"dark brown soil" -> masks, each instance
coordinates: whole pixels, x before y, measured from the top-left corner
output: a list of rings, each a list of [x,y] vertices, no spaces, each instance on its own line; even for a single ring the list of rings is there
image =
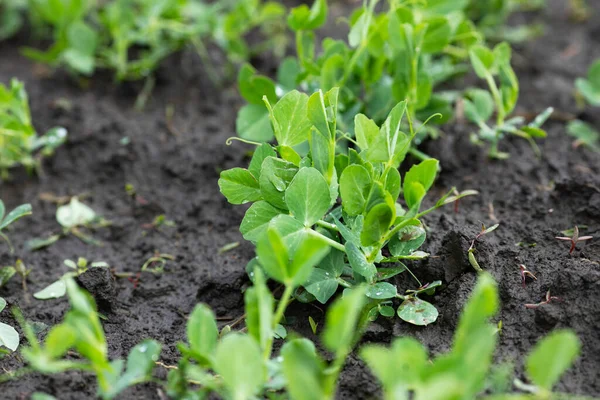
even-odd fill
[[[0,81],[7,83],[12,76],[26,81],[36,127],[41,131],[60,124],[69,130],[69,142],[44,163],[44,177],[32,177],[19,170],[13,171],[13,181],[0,183],[0,196],[10,208],[27,201],[33,205],[34,216],[19,222],[9,234],[18,249],[13,256],[0,245],[0,265],[9,265],[20,257],[32,269],[27,296],[16,278],[0,290],[0,296],[22,309],[27,319],[51,325],[59,322],[69,305],[66,298],[42,302],[29,296],[67,272],[62,260],[81,257],[105,261],[120,272],[136,272],[155,250],[177,256],[162,276],[144,272],[137,287],[127,279],[119,279],[113,284],[104,276],[86,276],[85,286],[96,289],[99,298],[114,289],[117,296],[101,298],[101,311],[108,317],[104,324],[111,358],[123,357],[143,338],[153,338],[163,343],[161,362],[175,365],[179,355],[174,345],[184,339],[186,316],[197,302],[208,302],[225,324],[243,314],[243,289],[248,283],[243,266],[253,255],[253,246],[243,241],[237,229],[245,208],[230,206],[220,194],[216,183],[220,170],[247,163],[245,146],[226,147],[225,138],[234,135],[236,111],[242,103],[233,86],[218,89],[208,81],[196,56],[186,53],[173,57],[160,69],[158,83],[143,113],[132,109],[139,85],[114,86],[110,76],[98,76],[81,86],[64,72],[41,78],[38,68],[19,54],[20,40],[0,42]],[[398,335],[414,335],[435,353],[449,349],[458,316],[477,278],[468,262],[466,249],[483,221],[487,226],[499,221],[501,227],[478,243],[477,256],[483,268],[491,272],[498,281],[503,306],[498,318],[503,324],[497,359],[514,361],[520,373],[524,356],[541,337],[557,327],[574,328],[583,343],[583,352],[576,364],[562,379],[557,389],[577,394],[600,395],[600,242],[597,238],[582,245],[570,256],[567,243],[554,240],[561,230],[587,224],[585,234],[600,237],[600,156],[583,149],[573,150],[562,120],[548,123],[549,138],[542,143],[543,157],[538,161],[525,141],[508,139],[502,145],[512,158],[502,162],[487,160],[485,152],[468,143],[469,127],[458,124],[445,127],[443,138],[427,144],[424,150],[441,161],[443,170],[430,197],[431,201],[450,187],[478,189],[481,194],[462,203],[457,214],[450,207],[425,218],[429,231],[424,249],[435,256],[413,268],[421,281],[443,280],[445,286],[431,299],[440,311],[440,319],[433,325],[421,329],[396,320],[377,320],[365,334],[365,341],[388,342]],[[600,4],[594,4],[596,15],[587,23],[571,23],[562,1],[554,0],[540,18],[548,25],[546,36],[516,48],[515,64],[522,88],[518,112],[528,115],[553,105],[562,115],[571,113],[600,127],[600,117],[591,109],[581,112],[573,101],[573,82],[600,53]],[[88,246],[71,236],[40,252],[26,252],[24,241],[58,231],[54,205],[39,198],[46,191],[59,196],[91,193],[85,202],[114,224],[93,234],[105,243],[103,247]],[[92,398],[96,390],[93,377],[75,372],[48,377],[35,374],[2,384],[3,398],[27,398],[33,391],[43,391],[64,399]],[[343,373],[338,397],[342,398],[371,398],[378,395],[377,384],[357,357],[351,357]],[[291,327],[311,337],[307,316],[323,321],[323,311],[310,305],[294,304],[288,313],[297,322]],[[146,384],[129,389],[120,399],[161,398],[160,385]],[[142,227],[163,213],[177,226],[145,231]],[[532,310],[523,305],[541,301],[548,290],[563,300]],[[522,288],[518,265],[525,264],[539,279]],[[0,360],[1,369],[12,372],[23,364],[17,355]],[[132,184],[147,204],[129,198],[124,185]],[[229,252],[219,253],[220,247],[239,240],[240,245]],[[165,107],[174,106],[173,124],[166,123]],[[405,276],[397,280],[402,289],[413,285]],[[57,106],[63,98],[72,105],[70,111]],[[14,324],[7,310],[1,320]],[[518,247],[518,242],[535,243],[535,247]],[[158,367],[156,376],[164,378],[166,371]],[[127,136],[130,144],[120,143]]]

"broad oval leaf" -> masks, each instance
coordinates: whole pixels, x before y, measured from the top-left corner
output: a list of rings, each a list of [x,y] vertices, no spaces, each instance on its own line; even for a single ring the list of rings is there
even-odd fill
[[[282,213],[282,211],[274,207],[266,201],[258,201],[251,206],[246,212],[240,226],[240,231],[245,239],[254,242],[256,242],[263,236],[267,229],[269,224],[274,218]]]
[[[275,136],[279,145],[293,147],[298,145],[308,140],[308,135],[311,127],[311,123],[307,116],[307,111],[308,97],[306,94],[293,90],[281,98],[275,105],[270,112],[270,116],[274,129]]]
[[[43,300],[50,299],[60,298],[66,294],[66,285],[64,280],[61,279],[51,284],[45,288],[33,294],[33,296],[37,299]]]
[[[306,290],[314,296],[320,303],[324,304],[336,293],[338,286],[337,277],[332,273],[319,268],[314,268],[311,273],[310,277],[308,279],[303,285]]]
[[[273,139],[273,131],[270,122],[268,109],[264,105],[260,104],[247,104],[239,110],[236,120],[236,131],[239,136],[244,139],[260,142],[267,142]]]
[[[298,171],[298,167],[292,163],[273,157],[266,157],[262,164],[259,182],[260,187],[263,198],[273,206],[283,210],[287,210],[287,206],[285,200],[285,192],[290,183]]]
[[[362,313],[365,300],[365,288],[358,287],[349,291],[345,291],[344,295],[336,300],[330,308],[326,316],[325,326],[322,339],[325,346],[329,351],[338,354],[346,354],[350,352],[355,341],[361,334],[360,330],[362,327],[357,326]]]
[[[0,230],[6,227],[18,219],[28,215],[32,215],[32,208],[30,204],[24,204],[19,206],[14,209],[9,213],[8,213],[4,219],[0,219]]]
[[[317,354],[314,344],[309,339],[295,339],[286,343],[281,349],[283,372],[287,380],[287,389],[292,400],[307,400],[322,399],[327,397],[324,390],[325,379],[323,362]]]
[[[389,229],[395,218],[395,210],[390,207],[387,203],[380,203],[373,207],[366,215],[363,228],[360,236],[362,246],[369,246],[379,242]]]
[[[436,321],[438,314],[438,310],[431,304],[418,298],[411,298],[404,301],[400,306],[397,311],[398,316],[405,321],[415,325],[425,326]]]
[[[56,218],[59,224],[65,228],[71,228],[79,226],[84,226],[94,221],[97,217],[96,213],[88,206],[82,203],[75,197],[73,197],[69,204],[58,207],[56,214]]]
[[[388,246],[392,255],[396,257],[409,255],[419,248],[424,242],[426,238],[426,233],[422,226],[414,226],[410,225],[400,230],[390,241]]]
[[[253,338],[249,336],[236,333],[232,333],[225,336],[222,341],[218,344],[215,355],[214,366],[215,371],[221,376],[229,394],[231,399],[249,399],[257,395],[267,378],[266,368],[263,362],[261,349]]]
[[[367,261],[365,254],[362,251],[354,242],[346,242],[345,246],[349,262],[354,272],[362,276],[368,280],[370,280],[374,277],[377,272],[377,270],[374,264]]]
[[[387,299],[394,298],[397,294],[397,287],[388,282],[379,282],[375,284],[368,287],[366,292],[366,296],[373,299]]]
[[[343,208],[346,213],[351,216],[362,214],[365,208],[371,187],[372,182],[369,172],[363,167],[359,165],[350,165],[345,169],[340,178],[340,192]]]
[[[211,358],[216,347],[218,335],[218,330],[214,314],[210,308],[204,304],[197,304],[189,317],[186,327],[187,338],[190,345],[190,349],[195,353],[207,359]]]
[[[17,331],[12,327],[4,323],[0,323],[0,346],[3,346],[15,352],[19,345],[19,336]]]
[[[287,207],[293,216],[307,227],[314,225],[317,221],[321,219],[329,209],[330,201],[330,195],[329,186],[323,176],[317,169],[310,167],[306,167],[299,170],[288,187],[285,193],[285,200]]]
[[[234,168],[221,172],[218,184],[221,192],[231,204],[244,204],[250,202],[254,202],[262,199],[262,195],[260,189],[258,181],[247,169],[239,168]]]
[[[580,353],[581,345],[576,335],[571,330],[558,330],[553,332],[538,342],[531,353],[527,356],[526,367],[527,373],[535,385],[536,385],[551,392],[553,386],[557,383],[561,376],[572,364]]]

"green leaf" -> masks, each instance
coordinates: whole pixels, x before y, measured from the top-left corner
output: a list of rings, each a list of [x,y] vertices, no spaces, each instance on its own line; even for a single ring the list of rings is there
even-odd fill
[[[365,302],[365,288],[359,287],[347,292],[343,297],[337,299],[330,308],[326,316],[326,320],[322,338],[324,346],[330,351],[338,355],[343,354],[348,354],[352,349],[356,341],[360,336],[363,327],[359,326],[360,318]]]
[[[269,102],[275,103],[277,99],[275,84],[270,78],[260,75],[257,72],[251,65],[246,64],[242,66],[238,75],[238,82],[240,93],[248,103],[256,105],[263,105],[263,96],[266,96]]]
[[[533,350],[528,356],[526,362],[526,370],[528,375],[535,385],[536,385],[551,392],[553,386],[557,383],[561,376],[572,364],[580,353],[581,345],[576,335],[571,330],[558,330],[553,332],[538,342]]]
[[[30,204],[24,204],[17,207],[7,214],[4,219],[0,219],[0,231],[8,226],[18,219],[28,215],[32,215],[32,208]],[[0,217],[4,214],[4,205],[2,204],[1,208]]]
[[[434,159],[427,159],[418,164],[413,166],[406,174],[404,180],[404,194],[405,200],[409,208],[419,205],[421,201],[434,182],[439,166],[439,161]]]
[[[287,21],[291,29],[296,31],[303,30],[315,30],[325,23],[328,13],[327,0],[316,0],[310,10],[307,5],[304,4],[298,7],[293,8],[291,11]]]
[[[366,296],[373,299],[388,299],[396,297],[397,293],[397,287],[387,282],[379,282],[367,287]]]
[[[12,327],[4,323],[0,322],[0,347],[5,347],[15,352],[19,344],[19,336],[16,330]]]
[[[272,323],[273,318],[274,300],[272,295],[265,283],[265,279],[261,270],[257,268],[254,272],[253,286],[245,291],[245,295],[246,325],[248,329],[248,333],[259,343],[261,348],[265,349],[269,340],[273,335]]]
[[[8,266],[0,268],[0,288],[6,284],[15,274],[16,273],[16,269],[11,266]]]
[[[371,178],[369,172],[363,167],[359,165],[349,165],[343,172],[340,178],[340,192],[343,208],[346,213],[351,216],[362,214],[365,208],[368,196],[371,189]]]
[[[243,106],[238,113],[236,121],[236,131],[239,136],[244,139],[260,142],[267,142],[273,139],[273,132],[270,121],[268,109],[262,104],[248,104]]]
[[[210,308],[204,304],[197,304],[189,317],[186,327],[186,331],[189,344],[192,351],[197,354],[208,360],[212,358],[214,352],[217,344],[218,330],[214,314]]]
[[[269,277],[281,283],[287,283],[289,279],[289,273],[288,269],[289,259],[288,251],[281,236],[276,229],[269,227],[266,232],[266,234],[258,242],[256,250],[260,263]]]
[[[56,218],[59,224],[65,228],[71,228],[79,226],[84,226],[94,221],[97,217],[96,213],[88,206],[82,203],[75,197],[73,197],[69,204],[58,207],[56,214]]]
[[[338,286],[337,276],[330,272],[320,268],[314,268],[311,273],[307,281],[303,285],[304,288],[317,299],[320,303],[324,304],[334,295],[337,290]]]
[[[267,157],[277,157],[276,153],[272,146],[267,143],[263,143],[262,145],[258,146],[254,152],[250,163],[248,169],[257,181],[260,177],[262,164]]]
[[[398,167],[408,151],[409,147],[410,139],[406,134],[401,131],[402,119],[407,107],[407,102],[403,101],[396,105],[389,114],[386,120],[380,129],[380,133],[372,144],[367,150],[365,155],[367,160],[373,162],[383,162],[393,166]]]
[[[399,307],[397,312],[399,317],[405,321],[415,325],[425,326],[436,321],[438,315],[438,311],[434,306],[427,302],[415,297],[405,300]]]
[[[380,203],[371,208],[366,215],[362,232],[360,237],[362,246],[370,246],[379,242],[388,231],[395,219],[395,210],[391,208],[388,203]]]
[[[40,291],[37,292],[33,295],[36,299],[43,300],[59,298],[66,294],[66,285],[63,279],[60,279]]]
[[[0,223],[2,222],[5,212],[5,207],[4,203],[0,198]]]
[[[260,348],[255,340],[249,336],[244,335],[237,333],[232,333],[225,336],[222,341],[218,344],[216,351],[214,365],[215,372],[221,376],[231,398],[237,400],[250,399],[257,395],[265,382],[267,377],[266,368],[263,362]]]
[[[494,55],[491,50],[483,46],[477,45],[472,47],[469,53],[470,59],[475,72],[479,78],[485,79],[488,74],[492,74],[492,69],[494,65]]]
[[[161,345],[154,340],[144,340],[132,349],[128,356],[125,371],[118,380],[115,385],[110,388],[106,395],[112,398],[130,386],[151,380],[152,376],[152,372],[159,357],[161,349]]]
[[[306,167],[299,170],[286,190],[285,195],[285,200],[287,207],[293,216],[307,227],[314,225],[317,221],[321,219],[329,209],[330,197],[329,186],[321,173],[315,168]]]
[[[287,381],[287,389],[292,400],[307,400],[322,399],[327,398],[324,387],[324,367],[323,363],[317,354],[313,343],[307,339],[295,339],[286,343],[281,349],[283,373]]]
[[[567,134],[577,139],[574,143],[575,146],[584,145],[595,151],[600,151],[600,133],[596,130],[590,125],[580,120],[570,121],[567,125]]]
[[[6,300],[4,298],[0,297],[0,312],[2,312],[6,306],[7,304]]]
[[[471,121],[477,124],[485,123],[489,120],[493,113],[494,109],[494,102],[492,96],[488,91],[480,89],[473,89],[467,92],[471,100],[464,99],[464,106],[465,116]]]
[[[318,132],[329,141],[334,141],[336,136],[336,123],[338,104],[339,88],[334,88],[324,94],[321,90],[310,96],[308,103],[308,117],[311,121]]]
[[[398,199],[401,189],[401,179],[400,174],[397,169],[391,167],[383,177],[384,183],[384,189],[389,192],[394,202]]]
[[[329,251],[329,245],[321,239],[311,235],[304,238],[298,247],[294,255],[289,271],[288,278],[291,282],[292,285],[297,286],[305,283],[311,274],[313,267],[319,264]]]
[[[298,167],[292,163],[272,157],[267,157],[263,162],[259,182],[261,192],[264,199],[273,206],[283,210],[287,210],[287,206],[285,200],[285,193],[287,188],[298,171]]]
[[[399,231],[390,241],[388,247],[392,255],[396,257],[409,255],[419,248],[424,242],[426,238],[426,233],[422,226],[407,226]]]
[[[308,140],[308,136],[312,124],[307,116],[308,97],[306,94],[293,90],[281,98],[270,111],[270,116],[276,138],[279,145],[293,147],[298,145]]]
[[[423,53],[440,53],[449,43],[452,36],[452,28],[447,18],[443,16],[438,16],[430,18],[424,22],[426,26],[421,47]]]
[[[257,242],[265,233],[269,224],[274,218],[282,213],[282,211],[274,207],[265,201],[259,201],[255,203],[247,210],[240,226],[240,231],[245,239],[252,242]]]
[[[254,202],[262,199],[262,196],[258,181],[248,170],[240,168],[234,168],[228,170],[222,171],[218,183],[221,192],[231,204],[244,204],[250,202]]]
[[[359,247],[353,242],[346,242],[345,246],[348,259],[353,271],[358,274],[364,277],[370,281],[374,277],[377,272],[377,270],[374,264],[367,261],[367,259],[365,255]]]
[[[355,135],[358,143],[361,150],[367,150],[376,140],[379,135],[379,128],[374,121],[362,114],[357,114],[355,117]]]

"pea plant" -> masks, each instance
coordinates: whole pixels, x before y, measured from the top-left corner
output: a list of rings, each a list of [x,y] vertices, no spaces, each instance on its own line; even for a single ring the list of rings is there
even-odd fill
[[[598,59],[589,68],[586,78],[578,78],[575,82],[575,86],[577,90],[577,94],[583,98],[585,102],[586,102],[593,106],[600,107],[600,59]]]
[[[25,245],[31,250],[38,250],[50,246],[66,236],[73,235],[85,243],[98,246],[102,246],[102,242],[96,239],[84,230],[93,230],[104,227],[109,226],[111,222],[96,214],[95,211],[85,204],[79,201],[78,197],[72,197],[69,203],[58,207],[56,213],[56,220],[62,228],[62,231],[45,238],[37,238],[29,240]]]
[[[41,168],[41,158],[51,156],[58,147],[64,143],[67,137],[67,131],[63,128],[55,128],[51,129],[43,135],[38,135],[32,123],[27,93],[22,82],[16,79],[12,79],[9,88],[0,83],[0,180],[5,180],[9,178],[8,169],[18,166],[24,166],[30,171],[35,170],[39,172]]]
[[[103,399],[113,399],[127,387],[151,380],[153,368],[162,348],[155,340],[146,340],[133,347],[125,361],[121,359],[109,360],[107,343],[93,299],[90,295],[78,287],[73,278],[65,278],[64,282],[71,306],[63,321],[50,329],[43,343],[39,342],[31,327],[20,318],[23,330],[29,344],[20,352],[33,370],[43,374],[54,374],[72,370],[91,372],[96,376],[98,387],[98,396]],[[75,351],[79,357],[75,359],[66,356],[71,349]]]
[[[32,208],[30,204],[23,204],[17,207],[11,211],[7,214],[4,202],[0,198],[0,236],[8,245],[11,253],[15,251],[10,240],[6,233],[2,231],[7,228],[17,220],[21,218],[32,214]]]
[[[307,251],[301,247],[306,239],[325,245],[329,254],[300,282],[309,295],[295,294],[296,298],[326,303],[340,287],[349,288],[364,284],[373,309],[396,298],[403,301],[397,312],[400,317],[410,322],[425,325],[434,321],[438,310],[418,297],[432,292],[437,285],[424,286],[417,281],[419,289],[401,295],[392,283],[384,281],[408,269],[403,261],[426,258],[427,254],[417,250],[426,238],[419,218],[441,207],[476,192],[468,191],[456,194],[454,188],[428,209],[421,211],[421,205],[437,174],[439,161],[430,158],[414,166],[401,178],[398,168],[406,156],[415,133],[408,118],[409,134],[402,132],[402,121],[407,110],[407,101],[400,102],[391,112],[381,127],[361,113],[355,116],[356,140],[337,128],[339,90],[335,88],[326,93],[319,91],[310,96],[296,91],[288,93],[274,105],[265,97],[277,144],[259,144],[247,169],[235,168],[222,172],[219,181],[221,191],[231,204],[253,203],[246,213],[240,227],[243,237],[257,245],[257,258],[247,267],[250,273],[261,268],[268,271],[274,263],[284,263]],[[347,140],[355,147],[345,150],[339,143]],[[293,289],[287,284],[284,297],[293,294]],[[397,202],[402,192],[406,208]],[[390,315],[388,308],[382,308],[384,315]],[[423,318],[414,318],[414,313],[420,314]]]
[[[3,0],[0,4],[0,40],[3,40],[12,37],[21,27],[23,23],[22,10],[24,7],[24,3],[20,0]]]
[[[485,141],[490,143],[489,155],[491,158],[504,159],[508,158],[510,154],[499,151],[499,143],[504,136],[508,134],[517,136],[526,139],[538,157],[541,153],[534,139],[546,137],[546,132],[540,128],[553,112],[553,108],[548,108],[537,116],[532,122],[527,125],[522,117],[510,117],[517,103],[519,92],[519,83],[510,63],[512,51],[508,43],[502,42],[492,49],[481,45],[474,46],[470,51],[470,57],[473,68],[477,76],[486,81],[489,90],[473,89],[466,91],[463,101],[465,117],[479,127],[478,133],[470,135],[472,142],[480,145]],[[487,124],[495,111],[496,115],[495,124]]]
[[[571,366],[580,352],[581,345],[576,335],[570,330],[556,330],[538,342],[525,360],[525,370],[530,383],[525,383],[515,378],[511,382],[512,366],[504,365],[495,366],[493,362],[497,339],[497,326],[488,322],[498,311],[499,299],[497,286],[489,274],[482,273],[460,317],[452,348],[448,353],[438,355],[430,361],[430,357],[425,347],[415,339],[406,337],[394,339],[389,349],[379,345],[365,345],[359,353],[382,384],[385,399],[411,398],[417,400],[430,400],[454,398],[467,399],[475,398],[506,399],[517,389],[528,394],[519,395],[518,399],[544,399],[555,398],[552,389],[566,370]]]
[[[30,3],[30,15],[48,27],[53,36],[54,41],[51,47],[44,51],[27,47],[25,54],[37,61],[56,66],[63,66],[77,74],[90,75],[98,68],[113,70],[118,81],[150,78],[162,60],[187,45],[193,46],[206,63],[209,57],[205,41],[211,40],[220,45],[232,61],[245,60],[251,53],[243,37],[254,28],[261,30],[281,48],[284,42],[278,22],[285,13],[285,8],[277,3],[263,3],[257,0],[243,0],[231,2],[217,2],[207,3],[189,0],[170,0],[158,2],[150,0],[115,0],[97,3],[91,0],[67,0],[58,2],[36,1]]]
[[[241,138],[258,141],[269,140],[273,137],[273,131],[269,126],[268,110],[261,101],[264,93],[272,103],[291,90],[297,89],[311,93],[318,89],[327,91],[335,87],[340,87],[338,125],[353,136],[353,117],[360,112],[367,114],[379,124],[383,122],[393,107],[399,102],[408,99],[408,114],[421,134],[414,139],[415,145],[426,133],[435,134],[437,130],[424,123],[433,113],[440,118],[431,121],[440,124],[453,116],[451,104],[456,94],[433,92],[436,86],[459,74],[467,71],[468,50],[483,39],[463,13],[465,2],[444,1],[428,2],[389,2],[389,8],[382,12],[376,12],[377,0],[370,0],[353,12],[349,19],[350,31],[346,42],[325,37],[321,45],[323,52],[317,56],[317,45],[314,32],[325,22],[328,10],[326,0],[316,0],[310,10],[306,5],[294,9],[288,20],[288,25],[296,34],[296,56],[285,59],[279,68],[277,82],[256,72],[252,67],[246,66],[239,73],[239,91],[248,103],[238,115],[237,131]],[[425,159],[425,155],[411,147],[412,155]]]
[[[577,97],[582,105],[586,103],[596,107],[600,107],[600,60],[598,60],[589,68],[587,78],[579,78],[574,82],[577,90]],[[588,123],[580,120],[572,120],[567,125],[567,133],[574,138],[573,147],[575,148],[583,146],[593,151],[600,152],[600,132]]]

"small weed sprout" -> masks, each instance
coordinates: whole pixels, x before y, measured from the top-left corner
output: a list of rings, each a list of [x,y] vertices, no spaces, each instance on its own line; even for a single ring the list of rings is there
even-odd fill
[[[572,254],[574,250],[575,250],[578,243],[581,242],[593,239],[593,236],[579,236],[579,230],[578,226],[573,227],[573,232],[571,237],[556,237],[556,239],[564,241],[569,241],[571,244],[570,251],[569,249],[569,254]]]
[[[479,233],[475,237],[472,241],[470,246],[468,250],[468,258],[471,265],[478,273],[483,271],[476,258],[474,254],[476,250],[475,245],[478,240],[485,235],[491,233],[499,227],[499,224],[496,224],[488,228],[487,229],[483,223],[482,227]]]
[[[47,287],[37,292],[32,296],[39,300],[45,300],[59,298],[65,295],[67,290],[66,282],[69,278],[73,278],[83,274],[90,268],[107,268],[109,267],[107,263],[102,261],[92,262],[91,263],[86,259],[82,257],[79,257],[76,262],[69,259],[64,260],[63,264],[72,270],[72,271],[65,273],[61,278],[47,286]]]
[[[534,280],[537,280],[537,277],[531,272],[530,272],[524,264],[520,264],[519,267],[522,285],[523,289],[524,288],[526,287],[526,283],[527,277],[528,277]]]
[[[562,301],[562,299],[558,297],[554,296],[551,295],[550,290],[547,291],[547,292],[544,300],[534,304],[525,304],[524,306],[529,309],[535,309],[547,304],[548,304],[554,301]]]
[[[11,253],[15,252],[9,237],[2,230],[6,228],[20,218],[27,216],[32,214],[32,209],[30,204],[24,204],[17,207],[7,214],[5,216],[5,207],[4,203],[0,198],[0,236],[8,245]]]

